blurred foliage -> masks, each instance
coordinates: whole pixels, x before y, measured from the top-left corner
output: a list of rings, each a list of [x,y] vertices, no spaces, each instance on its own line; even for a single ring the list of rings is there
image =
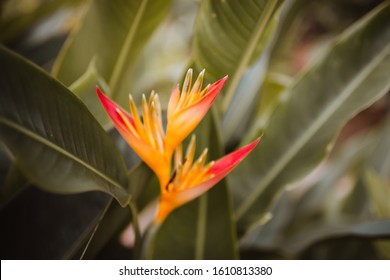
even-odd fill
[[[390,259],[390,20],[390,1],[370,0],[272,0],[135,1],[73,0],[5,0],[0,2],[0,213],[0,254],[3,259],[113,259],[145,257],[155,259]],[[207,83],[229,74],[229,80],[209,113],[196,130],[198,147],[209,147],[211,160],[264,134],[263,140],[248,158],[226,179],[208,193],[174,211],[158,229],[150,225],[158,193],[157,183],[150,169],[144,165],[113,128],[94,93],[97,84],[112,98],[127,109],[127,94],[132,93],[138,105],[143,92],[158,91],[164,109],[175,84],[180,82],[189,65],[196,73],[205,68]],[[135,218],[139,218],[143,233],[143,252],[134,250],[134,234],[130,225]],[[128,208],[128,204],[138,207],[139,216],[134,217]]]

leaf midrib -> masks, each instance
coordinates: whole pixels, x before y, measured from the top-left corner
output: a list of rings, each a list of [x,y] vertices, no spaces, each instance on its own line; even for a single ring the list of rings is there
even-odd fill
[[[123,189],[120,183],[117,182],[104,174],[103,173],[71,153],[54,143],[49,141],[45,138],[30,130],[22,126],[17,123],[7,119],[3,117],[0,117],[0,124],[2,123],[7,126],[27,136],[40,143],[65,156],[76,162],[100,177],[116,188]]]
[[[129,32],[128,32],[124,43],[121,49],[112,74],[110,78],[109,84],[112,94],[112,98],[115,99],[117,92],[117,88],[121,73],[123,72],[126,63],[126,59],[129,55],[129,54],[132,49],[132,45],[137,31],[141,21],[141,19],[145,12],[145,10],[148,0],[143,0],[141,3],[133,23],[130,28]]]
[[[238,66],[232,76],[233,77],[227,90],[222,104],[222,112],[226,112],[236,90],[242,77],[245,70],[256,48],[257,44],[262,36],[267,26],[267,24],[272,16],[277,5],[278,0],[275,0],[268,2],[265,8],[265,12],[264,16],[260,16],[250,37],[249,42],[243,53]]]
[[[239,220],[244,214],[255,202],[261,194],[266,186],[272,182],[291,160],[312,137],[318,130],[328,119],[351,95],[361,83],[360,81],[368,77],[376,67],[382,63],[384,59],[390,52],[390,46],[387,46],[373,59],[367,65],[367,67],[363,68],[352,80],[346,87],[339,96],[340,97],[335,99],[330,104],[308,128],[289,149],[271,169],[261,181],[257,188],[249,195],[247,200],[243,202],[236,212],[236,220]]]

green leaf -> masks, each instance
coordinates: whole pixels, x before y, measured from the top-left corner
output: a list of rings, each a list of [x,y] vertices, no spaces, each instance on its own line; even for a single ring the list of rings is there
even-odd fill
[[[77,240],[73,246],[78,249],[77,253],[74,249],[68,253],[70,258],[75,258],[79,259],[82,254],[82,252],[86,249],[83,259],[95,259],[96,257],[107,244],[107,243],[114,238],[118,238],[118,234],[131,222],[131,214],[129,208],[125,208],[121,207],[116,203],[110,203],[109,207],[104,215],[98,223],[94,222],[94,226],[98,226],[98,227],[95,233],[93,233],[92,227],[88,229],[88,234],[85,234],[82,239]],[[94,234],[93,236],[91,241],[87,248],[85,248],[87,241],[91,238],[91,234]],[[129,252],[129,259],[131,256]]]
[[[93,115],[99,122],[103,127],[108,128],[112,126],[109,118],[100,101],[97,97],[96,92],[96,86],[99,86],[110,97],[110,92],[108,86],[104,80],[99,74],[96,68],[96,60],[92,60],[86,72],[77,80],[69,86],[69,90],[71,91],[79,97],[89,109]]]
[[[7,173],[4,184],[1,189],[0,198],[0,205],[1,207],[5,204],[9,202],[11,200],[26,188],[29,184],[28,180],[26,178],[16,163],[13,163],[10,167]]]
[[[360,165],[364,158],[372,149],[375,138],[370,135],[366,135],[352,139],[340,147],[330,160],[316,172],[317,181],[308,188],[308,186],[303,189],[298,187],[293,189],[284,191],[271,210],[272,219],[267,224],[259,226],[243,238],[242,245],[246,249],[251,247],[264,248],[278,248],[283,240],[299,232],[304,236],[305,230],[314,222],[316,226],[325,224],[334,223],[345,216],[358,218],[365,207],[366,203],[362,203],[361,199],[366,200],[367,195],[363,194],[361,198],[354,194],[360,187],[356,186],[352,192],[351,198],[348,198],[348,209],[342,209],[341,205],[345,207],[345,201],[340,201],[340,181],[347,174],[352,177],[356,170],[360,171]],[[358,219],[366,222],[366,218],[362,219]],[[342,185],[346,188],[346,183]]]
[[[87,239],[89,239],[91,234],[94,234],[86,250],[83,259],[95,259],[98,254],[106,247],[109,242],[115,239],[119,239],[119,236],[122,232],[132,221],[131,212],[128,207],[125,208],[121,207],[116,203],[111,203],[107,211],[101,219],[95,233],[90,232],[86,240],[79,240],[77,248],[82,249],[76,254],[72,254],[73,257],[80,256],[82,250],[84,250],[86,245]],[[140,163],[129,172],[129,188],[132,192],[134,198],[137,199],[140,193],[145,192],[150,182],[153,178],[153,173],[144,163]],[[147,204],[143,201],[137,201],[139,212]],[[131,256],[130,252],[128,252],[129,259]]]
[[[107,203],[110,198],[107,194],[100,192],[91,192],[79,194],[65,195],[54,194],[42,191],[33,186],[27,186],[29,187],[9,203],[0,211],[0,222],[2,229],[0,232],[0,258],[5,259],[66,259],[70,257],[70,253],[77,248],[78,240],[86,238],[96,224],[96,220]]]
[[[389,147],[390,139],[390,115],[389,113],[384,122],[384,123],[380,128],[377,137],[377,141],[375,144],[375,149],[372,153],[367,159],[367,164],[370,168],[374,169],[383,180],[389,179],[390,173],[390,151]]]
[[[263,81],[263,77],[266,69],[265,65],[269,53],[266,51],[251,68],[247,70],[241,80],[231,103],[223,117],[222,124],[222,130],[224,142],[227,146],[240,142],[243,135],[247,131],[251,117],[253,113],[256,102],[255,101],[260,88]]]
[[[146,240],[146,252],[145,257],[149,259],[237,259],[236,237],[232,217],[232,212],[228,190],[224,180],[197,199],[173,211],[158,229],[154,228],[149,233],[150,237]],[[221,150],[219,145],[220,137],[217,133],[217,129],[215,121],[210,125],[206,122],[211,120],[209,114],[197,130],[204,133],[197,133],[198,137],[202,138],[197,144],[197,149],[199,153],[205,147],[199,143],[209,143],[210,159],[217,159],[221,154]]]
[[[344,237],[355,237],[371,239],[375,239],[390,238],[390,222],[389,218],[384,220],[377,220],[369,222],[350,225],[346,225],[332,226],[328,225],[322,226],[313,226],[310,230],[308,229],[296,236],[294,236],[287,240],[285,240],[284,249],[291,254],[296,254],[302,251],[309,246],[311,246],[316,243],[322,242],[333,239]]]
[[[143,162],[142,162],[132,169],[129,175],[130,187],[133,196],[137,202],[136,204],[138,209],[141,210],[154,200],[158,198],[160,189],[158,184],[158,180],[152,170]]]
[[[360,110],[368,106],[388,91],[390,84],[387,70],[390,66],[390,23],[387,19],[390,15],[390,5],[386,4],[381,6],[348,29],[341,35],[337,39],[321,57],[307,69],[285,93],[286,97],[275,110],[264,133],[264,137],[261,143],[232,174],[232,189],[234,193],[236,218],[239,224],[240,233],[247,231],[249,227],[256,223],[267,210],[279,192],[288,184],[305,174],[321,161],[329,149],[329,145],[342,125],[351,117]]]
[[[223,111],[226,111],[246,70],[259,55],[263,49],[269,38],[269,34],[273,29],[272,19],[278,7],[283,1],[277,0],[270,1],[258,0],[247,1],[231,0],[222,1],[210,0],[202,1],[195,26],[193,46],[194,50],[194,61],[197,69],[207,69],[208,79],[213,80],[217,79],[228,74],[230,78],[225,91],[225,95],[222,107]]]
[[[296,69],[293,69],[292,57],[296,52],[296,43],[302,41],[302,32],[298,27],[303,21],[305,17],[301,14],[307,11],[310,4],[308,0],[297,0],[295,1],[289,1],[285,3],[280,14],[278,26],[273,38],[272,47],[268,56],[268,63],[265,75],[262,73],[263,80],[258,95],[257,103],[252,121],[255,121],[251,126],[250,131],[246,132],[244,142],[249,142],[249,139],[255,138],[259,130],[263,129],[266,125],[272,112],[280,101],[280,96],[286,88],[293,82],[293,78],[297,73]]]
[[[373,211],[376,217],[381,218],[390,218],[390,191],[389,186],[386,181],[381,180],[380,176],[373,170],[369,169],[364,173],[364,181],[365,181],[369,196],[371,198]]]
[[[55,63],[53,70],[53,74],[66,85],[70,85],[86,72],[88,66],[93,58],[96,58],[98,71],[109,85],[113,99],[123,105],[128,103],[128,94],[130,90],[129,80],[129,74],[142,48],[162,20],[169,9],[171,1],[126,0],[116,1],[95,0],[92,3],[80,27],[71,36]]]
[[[113,142],[78,98],[44,72],[20,57],[3,48],[0,48],[0,58],[2,65],[0,72],[0,138],[13,155],[18,165],[29,180],[45,190],[58,193],[76,193],[94,190],[106,192],[115,197],[122,205],[126,205],[129,198],[127,187],[127,178],[124,162]]]

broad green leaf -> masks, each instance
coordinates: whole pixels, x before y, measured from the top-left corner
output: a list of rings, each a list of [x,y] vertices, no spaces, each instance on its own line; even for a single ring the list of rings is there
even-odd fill
[[[375,144],[375,148],[372,153],[367,159],[367,164],[370,168],[374,169],[383,180],[389,179],[390,173],[390,151],[389,147],[390,139],[390,116],[389,113],[384,122],[384,123],[381,127],[378,133],[377,138],[377,143]]]
[[[240,82],[236,92],[222,120],[222,130],[224,142],[226,146],[240,142],[243,134],[247,131],[249,125],[249,121],[254,110],[255,101],[257,98],[257,94],[262,83],[264,74],[266,69],[266,61],[268,57],[268,51],[265,51],[255,64],[249,69],[245,73]]]
[[[129,178],[133,197],[137,201],[136,205],[139,210],[141,210],[149,204],[158,198],[160,189],[157,178],[153,172],[145,163],[142,162],[134,168],[131,172]]]
[[[298,0],[294,1],[287,1],[284,5],[280,15],[277,29],[274,33],[273,43],[268,58],[266,73],[262,75],[263,79],[261,86],[258,93],[257,106],[256,106],[250,129],[246,134],[243,142],[249,142],[249,139],[255,138],[258,131],[264,128],[267,123],[270,116],[277,105],[280,101],[279,99],[282,92],[293,82],[293,78],[296,74],[296,69],[292,69],[293,67],[291,62],[292,56],[296,51],[296,44],[302,35],[298,32],[299,30],[297,22],[301,22],[303,18],[302,14],[308,6],[308,0]]]
[[[330,220],[323,211],[312,211],[303,216],[296,211],[297,205],[299,208],[300,200],[296,198],[297,194],[287,192],[287,200],[285,194],[275,207],[272,220],[267,224],[258,228],[243,238],[241,245],[241,250],[267,251],[276,252],[290,258],[295,257],[315,244],[320,242],[324,242],[335,239],[352,237],[372,239],[374,241],[390,237],[390,230],[388,220],[373,220],[362,219],[336,213],[337,216]],[[329,198],[326,198],[320,203],[324,204]],[[341,246],[339,250],[343,250]]]
[[[222,184],[216,186],[206,194],[203,195],[199,198],[172,212],[157,231],[156,235],[145,257],[149,259],[237,259],[237,254],[235,240],[232,228],[231,211],[226,205],[230,198],[229,198],[226,185]]]
[[[332,158],[315,173],[322,174],[316,183],[302,194],[302,188],[285,191],[271,210],[272,218],[270,222],[251,231],[241,242],[241,247],[245,250],[252,248],[259,250],[275,250],[280,252],[287,250],[284,246],[288,247],[290,238],[300,236],[303,240],[307,238],[311,232],[318,234],[313,228],[319,227],[330,234],[329,228],[338,226],[343,227],[351,223],[352,218],[355,224],[370,221],[372,217],[367,210],[367,194],[361,180],[358,180],[345,201],[339,198],[344,196],[340,189],[348,189],[348,183],[340,181],[345,177],[352,178],[359,176],[362,168],[362,163],[378,144],[377,137],[383,135],[375,130],[366,135],[358,136],[345,143],[334,152]],[[383,196],[383,202],[389,200]],[[350,184],[354,184],[352,179]],[[344,220],[344,224],[339,222]]]
[[[82,239],[75,243],[74,247],[79,249],[78,253],[73,252],[70,256],[73,258],[79,258],[84,250],[85,248],[85,254],[83,255],[83,259],[95,259],[98,254],[106,247],[109,242],[115,239],[119,239],[119,236],[124,229],[126,227],[131,223],[132,219],[129,207],[123,208],[116,203],[111,203],[106,212],[101,214],[103,215],[98,223],[98,226],[95,232],[89,231],[86,240]],[[129,172],[129,189],[133,191],[133,196],[137,201],[139,213],[145,206],[146,202],[138,200],[139,193],[146,192],[149,188],[149,184],[153,177],[153,173],[144,163],[140,163]],[[86,243],[93,233],[91,241],[88,245]],[[131,254],[129,250],[128,258],[131,258]]]
[[[209,191],[197,199],[173,211],[167,218],[159,228],[152,228],[151,236],[147,240],[145,258],[152,259],[237,259],[236,236],[233,230],[234,226],[232,220],[232,212],[228,190],[225,181],[222,181]],[[219,143],[218,129],[209,114],[198,129],[198,143],[209,143],[209,160],[219,158],[221,154]],[[198,152],[202,152],[203,145],[197,145]],[[207,121],[213,122],[210,126]]]
[[[223,111],[226,111],[247,68],[259,55],[267,42],[269,35],[273,28],[272,19],[278,7],[284,1],[274,0],[270,1],[256,0],[247,1],[231,0],[222,1],[212,0],[202,1],[195,25],[194,38],[193,44],[195,65],[197,69],[206,69],[210,80],[215,80],[228,74],[229,76],[229,82],[225,90],[224,100],[222,106]]]
[[[253,249],[268,249],[268,250],[276,248],[280,241],[283,240],[283,236],[285,232],[285,228],[289,225],[294,218],[296,205],[297,207],[296,196],[291,192],[287,191],[282,194],[280,198],[274,206],[270,211],[268,215],[264,216],[268,218],[268,221],[250,232],[250,233],[240,240],[240,250],[243,251]]]
[[[111,126],[110,124],[112,124],[108,116],[96,94],[96,86],[98,86],[110,97],[110,92],[108,86],[104,80],[99,74],[96,68],[96,60],[92,60],[86,72],[77,80],[69,86],[69,90],[71,91],[79,97],[89,109],[90,111],[103,127],[107,128]]]
[[[280,16],[280,20],[270,55],[266,74],[260,91],[251,129],[245,136],[246,142],[255,137],[254,134],[259,130],[265,127],[271,114],[280,101],[280,96],[284,91],[304,69],[305,65],[315,56],[322,52],[332,38],[336,36],[360,17],[364,11],[368,11],[379,3],[360,3],[362,9],[355,9],[357,3],[350,3],[347,5],[341,1],[335,1],[321,0],[317,1],[301,0],[287,1]],[[313,31],[309,29],[314,26],[321,26],[321,30]]]
[[[126,205],[129,198],[126,172],[123,160],[112,141],[80,100],[59,83],[38,68],[4,48],[0,48],[0,58],[2,65],[0,72],[0,139],[11,152],[16,162],[30,182],[48,191],[59,193],[76,193],[95,190],[103,191],[115,197],[122,205]]]
[[[107,244],[111,240],[118,237],[119,232],[125,228],[131,221],[131,214],[129,208],[125,208],[121,207],[116,203],[110,203],[109,207],[106,212],[101,211],[103,212],[99,215],[105,215],[97,222],[99,217],[95,220],[94,227],[87,228],[87,234],[83,234],[73,245],[74,249],[67,252],[67,258],[79,259],[83,255],[83,259],[95,259],[99,253]],[[98,226],[96,232],[93,232],[95,226]],[[90,238],[91,238],[92,238],[88,246],[87,243]],[[82,255],[82,254],[85,249],[85,253]],[[129,259],[131,256],[129,252]],[[91,233],[93,236],[91,237]]]
[[[26,178],[16,163],[13,163],[10,167],[8,171],[3,185],[1,189],[0,196],[0,207],[7,203],[11,200],[26,188],[29,184],[28,180]]]
[[[273,113],[267,127],[264,132],[264,140],[233,173],[231,188],[234,194],[236,218],[239,224],[239,232],[244,233],[251,226],[257,222],[267,210],[279,192],[284,187],[309,171],[323,159],[329,149],[330,143],[342,125],[352,116],[362,109],[368,106],[387,92],[390,86],[390,82],[387,70],[390,66],[390,23],[387,19],[390,15],[390,5],[385,4],[375,10],[348,29],[331,44],[326,52],[302,74],[285,93],[286,97]]]
[[[368,142],[368,147],[362,147],[363,151],[356,151],[356,154],[360,154],[364,156],[361,159],[359,167],[356,171],[357,181],[352,192],[346,200],[343,211],[345,214],[356,215],[359,213],[365,214],[370,213],[379,218],[387,218],[390,214],[389,210],[387,216],[385,215],[387,206],[390,196],[386,194],[387,190],[386,183],[388,180],[390,172],[390,156],[388,144],[390,139],[390,118],[387,118],[382,125],[376,128],[365,137]],[[348,145],[345,150],[349,149]]]
[[[123,105],[127,104],[128,100],[130,73],[139,53],[153,32],[162,20],[169,9],[171,1],[125,0],[116,1],[94,0],[91,4],[80,27],[72,34],[59,56],[53,68],[53,74],[66,85],[70,85],[80,77],[86,70],[92,59],[96,59],[97,70],[108,84],[112,93],[112,98]]]
[[[330,225],[322,226],[314,226],[306,231],[285,241],[284,247],[286,251],[291,254],[296,254],[311,245],[328,240],[344,237],[355,237],[371,239],[375,239],[390,238],[390,219],[385,219],[383,220],[377,220],[369,222],[349,225],[346,224],[337,226],[328,226]]]
[[[91,230],[96,224],[96,220],[107,203],[110,198],[107,194],[100,192],[91,192],[79,194],[65,195],[61,195],[45,192],[33,186],[27,186],[29,187],[9,203],[0,211],[0,223],[2,227],[0,234],[0,255],[1,259],[52,259],[56,260],[69,258],[69,251],[74,250],[75,243],[80,239],[86,238]]]
[[[367,160],[367,164],[369,167],[365,171],[361,180],[363,180],[369,197],[369,202],[371,207],[371,211],[374,216],[380,218],[386,218],[390,217],[390,191],[389,187],[390,165],[390,154],[389,150],[390,132],[390,118],[389,115],[377,136],[378,140],[375,146],[375,149]],[[378,241],[374,243],[378,250],[385,258],[390,259],[390,241]]]
[[[316,223],[323,222],[327,219],[326,213],[329,202],[334,202],[331,196],[337,191],[338,183],[340,179],[357,166],[367,154],[369,149],[373,142],[371,137],[360,137],[345,144],[336,155],[317,171],[318,181],[305,191],[299,188],[283,192],[281,196],[270,211],[272,218],[267,224],[259,226],[242,239],[242,246],[248,248],[252,246],[263,248],[276,248],[281,241],[293,234],[300,231],[304,231],[304,227],[316,220]],[[332,219],[338,219],[340,215],[333,215]]]
[[[369,169],[365,172],[364,176],[369,196],[372,201],[372,210],[378,218],[390,218],[390,188],[386,181],[381,180],[380,176],[373,170]]]

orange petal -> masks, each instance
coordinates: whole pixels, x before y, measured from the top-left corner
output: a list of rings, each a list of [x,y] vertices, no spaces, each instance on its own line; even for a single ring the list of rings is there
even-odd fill
[[[148,145],[131,132],[123,118],[125,118],[129,124],[134,126],[134,119],[128,113],[115,103],[103,94],[97,86],[96,90],[101,101],[106,111],[112,120],[118,130],[122,136],[126,141],[144,162],[155,172],[159,179],[160,183],[165,184],[169,179],[169,164],[167,164],[163,156],[159,152]],[[117,110],[121,112],[119,114]]]
[[[160,199],[160,203],[158,213],[156,217],[156,222],[162,222],[171,211],[180,206],[198,197],[215,185],[221,180],[249,154],[257,145],[260,142],[261,138],[260,136],[258,139],[247,145],[223,157],[214,163],[214,165],[210,168],[209,173],[213,175],[213,177],[196,186],[191,187],[185,190],[174,192],[169,192],[163,193]]]
[[[260,137],[243,147],[223,157],[216,161],[214,165],[210,168],[210,173],[215,175],[215,177],[209,180],[211,180],[219,176],[223,177],[225,176],[236,166],[255,148],[262,138]]]
[[[175,111],[180,98],[180,94],[179,85],[176,85],[176,86],[173,91],[170,98],[169,103],[168,101],[167,115],[168,121],[174,113]]]
[[[188,136],[199,123],[203,118],[209,109],[219,93],[226,81],[228,77],[226,75],[225,77],[211,85],[206,95],[202,97],[199,101],[172,114],[169,120],[167,125],[166,142],[166,150],[174,150],[177,146],[180,143]]]
[[[117,110],[121,111],[121,112],[128,120],[133,126],[134,124],[134,119],[123,109],[118,105],[115,103],[102,93],[98,86],[97,88],[96,86],[96,91],[101,102],[110,118],[111,118],[118,130],[120,129],[127,130],[127,129],[126,125],[121,117],[117,112]]]

